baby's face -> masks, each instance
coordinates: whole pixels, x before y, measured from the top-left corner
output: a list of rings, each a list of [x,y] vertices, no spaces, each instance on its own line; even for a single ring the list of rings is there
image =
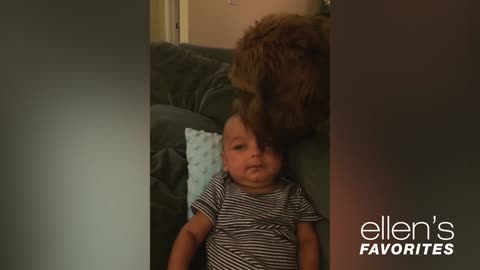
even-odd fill
[[[223,152],[222,156],[223,162],[223,169],[230,174],[234,181],[243,186],[253,189],[263,189],[274,184],[282,165],[282,156],[269,147],[266,147],[262,150],[258,143],[255,135],[249,130],[245,126],[238,116],[232,116],[225,124],[223,136]]]

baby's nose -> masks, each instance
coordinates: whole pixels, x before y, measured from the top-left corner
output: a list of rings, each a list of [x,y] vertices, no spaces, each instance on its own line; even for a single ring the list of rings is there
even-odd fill
[[[251,153],[252,157],[259,156],[261,156],[263,151],[262,150],[259,146],[260,145],[256,144],[254,145],[253,145],[251,149]]]

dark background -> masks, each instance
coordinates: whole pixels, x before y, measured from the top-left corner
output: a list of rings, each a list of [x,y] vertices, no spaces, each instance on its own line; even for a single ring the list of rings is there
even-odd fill
[[[2,190],[1,269],[90,269],[149,269],[149,110],[148,2],[142,1],[87,0],[83,1],[3,1],[0,5],[1,113]],[[335,0],[332,7],[331,190],[331,269],[478,269],[476,255],[480,239],[479,197],[478,116],[478,58],[479,38],[477,13],[479,4],[474,0],[440,1],[357,1]],[[382,214],[407,222],[428,220],[435,215],[455,225],[454,252],[453,256],[396,256],[378,257],[358,256],[361,224],[368,221],[379,221]]]
[[[479,37],[478,18],[474,13],[478,8],[478,1],[423,1],[334,1],[332,8],[332,32],[331,167],[331,269],[478,269],[477,251],[480,239],[480,218],[477,214],[479,204],[479,172],[478,141],[479,135],[478,91],[479,87],[478,60]],[[361,237],[360,226],[367,221],[380,221],[382,215],[391,217],[393,222],[402,221],[409,223],[421,221],[431,222],[435,214],[438,220],[453,222],[456,237],[451,241],[455,246],[453,256],[359,256]]]

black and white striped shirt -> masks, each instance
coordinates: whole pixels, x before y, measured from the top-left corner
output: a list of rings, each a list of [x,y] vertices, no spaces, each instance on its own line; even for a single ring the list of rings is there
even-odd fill
[[[298,269],[297,260],[296,226],[297,222],[313,222],[321,219],[301,188],[296,184],[284,179],[285,185],[281,188],[267,194],[261,194],[255,195],[246,193],[232,180],[228,174],[221,172],[212,177],[205,190],[201,195],[192,205],[192,212],[202,211],[210,220],[215,225],[207,237],[206,244],[208,269],[213,270],[219,269],[223,270],[228,269]]]

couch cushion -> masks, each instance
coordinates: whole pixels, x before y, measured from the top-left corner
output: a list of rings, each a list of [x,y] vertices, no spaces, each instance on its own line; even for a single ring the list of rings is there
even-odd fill
[[[174,147],[185,150],[185,139],[184,132],[186,127],[213,132],[221,132],[222,127],[210,119],[200,114],[184,109],[168,105],[153,105],[150,110],[150,152],[156,152],[165,148]]]
[[[207,46],[197,45],[189,43],[181,43],[180,46],[186,49],[190,50],[203,56],[208,58],[215,59],[215,60],[227,63],[231,63],[233,50],[234,49],[224,48],[211,47]]]
[[[197,111],[213,120],[222,127],[232,112],[232,104],[236,94],[235,90],[228,78],[229,67],[227,66],[220,69],[208,78],[209,85],[202,98]]]
[[[184,133],[187,127],[206,130],[213,132],[221,132],[221,127],[211,120],[204,116],[184,109],[167,105],[156,105],[151,107],[151,131],[150,176],[151,184],[150,188],[151,214],[151,230],[150,234],[151,244],[151,269],[166,269],[171,247],[179,231],[187,219],[187,179],[188,175],[185,148],[186,143]],[[202,269],[206,262],[203,247],[197,254],[192,264],[193,269]]]
[[[221,69],[228,69],[228,64],[204,57],[191,51],[164,41],[150,44],[150,86],[151,90],[150,101],[150,105],[159,104],[168,104],[194,111],[198,111],[204,93],[216,83],[215,77],[210,76]]]

